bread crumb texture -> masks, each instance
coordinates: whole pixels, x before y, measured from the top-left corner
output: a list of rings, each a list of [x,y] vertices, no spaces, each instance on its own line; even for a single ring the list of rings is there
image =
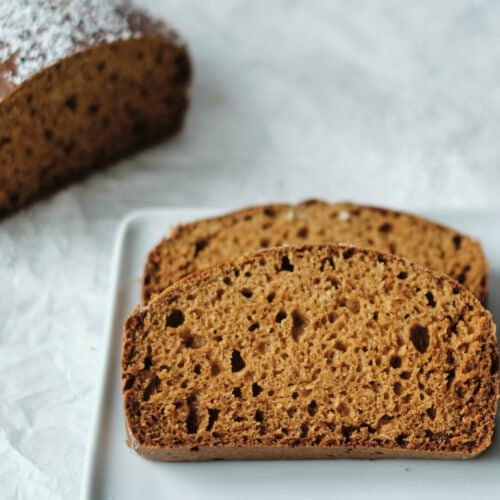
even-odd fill
[[[447,274],[468,288],[481,300],[485,299],[487,291],[487,263],[480,244],[464,234],[422,218],[401,212],[347,203],[328,203],[314,200],[296,205],[271,205],[249,208],[223,216],[200,221],[178,227],[151,252],[146,263],[143,281],[143,301],[146,302],[186,274],[209,267],[223,261],[232,260],[246,253],[269,247],[291,245],[345,243],[405,257],[424,266]]]
[[[122,358],[123,391],[127,425],[132,445],[145,456],[167,460],[195,460],[199,457],[244,458],[328,457],[351,452],[416,456],[420,453],[453,457],[474,456],[490,445],[494,428],[498,387],[498,363],[495,328],[490,314],[469,291],[444,275],[435,273],[397,257],[347,246],[325,245],[269,249],[189,276],[170,287],[148,305],[137,309],[126,322]],[[256,217],[261,221],[276,217],[259,213]],[[273,450],[269,455],[255,453],[261,449]],[[311,221],[310,231],[318,230]]]

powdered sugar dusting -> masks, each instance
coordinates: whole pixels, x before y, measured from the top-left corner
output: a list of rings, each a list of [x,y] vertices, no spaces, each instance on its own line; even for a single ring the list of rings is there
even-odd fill
[[[9,0],[0,2],[0,72],[5,79],[17,85],[42,69],[53,64],[62,59],[89,46],[99,43],[107,43],[139,37],[142,33],[154,31],[162,32],[177,41],[176,35],[162,23],[152,21],[141,12],[131,8],[128,3],[118,0]]]

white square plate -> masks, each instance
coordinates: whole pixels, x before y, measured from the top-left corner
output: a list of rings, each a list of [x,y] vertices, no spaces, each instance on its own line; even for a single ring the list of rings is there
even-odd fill
[[[148,461],[138,456],[125,445],[125,433],[120,384],[120,361],[122,326],[126,317],[139,301],[141,273],[148,251],[176,224],[211,215],[215,212],[202,209],[166,209],[135,212],[122,223],[116,245],[110,314],[106,332],[108,341],[99,400],[83,475],[82,500],[167,499],[171,500],[216,499],[302,500],[307,499],[402,499],[442,498],[488,500],[500,497],[500,436],[496,438],[492,447],[479,458],[468,461],[392,460],[351,460],[252,462],[164,463]],[[474,236],[483,242],[490,264],[490,286],[489,305],[495,316],[500,319],[500,214],[425,214]]]

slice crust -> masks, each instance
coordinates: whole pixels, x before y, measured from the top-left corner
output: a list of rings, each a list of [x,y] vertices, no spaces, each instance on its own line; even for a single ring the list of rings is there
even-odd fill
[[[258,206],[176,227],[169,236],[159,243],[150,253],[146,262],[143,280],[143,303],[147,302],[181,277],[191,273],[266,247],[290,245],[345,243],[399,255],[427,267],[447,274],[471,290],[483,302],[487,292],[487,262],[480,244],[468,236],[420,217],[395,211],[347,203],[329,203],[314,200],[296,205],[274,205]]]
[[[469,458],[485,450],[492,442],[498,394],[498,362],[495,328],[490,314],[469,291],[442,273],[436,273],[398,257],[364,249],[338,245],[273,248],[190,275],[169,288],[146,306],[138,307],[125,324],[122,358],[123,395],[129,444],[144,457],[161,460],[249,459],[262,458],[392,457]]]

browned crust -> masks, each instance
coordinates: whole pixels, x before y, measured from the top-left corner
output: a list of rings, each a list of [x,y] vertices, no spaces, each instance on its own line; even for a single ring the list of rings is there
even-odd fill
[[[265,209],[285,209],[294,208],[294,204],[269,204],[265,205],[255,205],[219,216],[205,218],[194,222],[177,225],[171,230],[170,234],[157,244],[149,253],[144,268],[142,280],[142,302],[147,303],[157,293],[153,285],[155,278],[160,271],[159,264],[162,258],[162,247],[167,246],[174,246],[189,232],[200,222],[209,221],[216,221],[223,222],[233,219],[242,218],[246,215]],[[319,205],[330,208],[337,206],[347,207],[351,209],[361,208],[384,214],[389,214],[395,217],[404,215],[413,220],[423,222],[445,230],[453,234],[457,234],[471,242],[476,248],[480,272],[485,278],[476,290],[471,290],[482,303],[486,301],[488,290],[488,262],[480,242],[464,234],[449,227],[432,221],[423,217],[391,209],[367,205],[362,205],[346,202],[329,203],[322,200],[312,199],[301,202],[295,206],[302,206]]]
[[[232,459],[258,460],[265,459],[376,458],[396,458],[401,457],[414,458],[463,459],[473,458],[484,452],[492,444],[499,391],[500,377],[498,371],[491,374],[495,390],[489,401],[489,411],[492,421],[491,429],[474,448],[467,448],[457,451],[440,451],[379,446],[361,447],[329,446],[305,446],[287,447],[265,446],[196,446],[195,449],[183,445],[166,448],[149,447],[140,443],[129,426],[129,415],[130,407],[128,399],[129,393],[125,385],[128,360],[133,352],[136,335],[140,334],[143,326],[143,320],[151,304],[158,301],[167,301],[194,284],[199,285],[206,279],[224,269],[254,262],[261,256],[273,253],[279,256],[287,255],[290,250],[305,251],[317,248],[326,248],[341,252],[347,249],[353,249],[374,259],[381,258],[400,262],[417,272],[424,273],[436,280],[447,281],[462,294],[468,295],[475,306],[488,318],[489,328],[488,335],[494,348],[491,354],[498,366],[498,355],[495,325],[490,312],[484,309],[480,301],[466,288],[445,274],[430,270],[398,256],[383,254],[377,251],[340,244],[330,245],[304,245],[300,247],[280,247],[263,250],[240,258],[232,263],[223,263],[208,269],[204,269],[186,276],[154,298],[149,305],[137,307],[125,323],[121,364],[123,388],[123,400],[129,446],[145,458],[167,461],[190,461]]]

